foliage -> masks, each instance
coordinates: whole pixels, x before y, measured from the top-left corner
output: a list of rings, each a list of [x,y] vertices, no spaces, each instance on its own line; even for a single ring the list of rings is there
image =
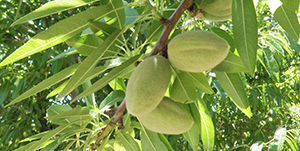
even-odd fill
[[[148,56],[163,32],[164,25],[161,19],[170,17],[182,1],[114,0],[57,0],[49,2],[39,0],[23,1],[12,0],[0,2],[0,21],[0,116],[0,150],[87,150],[97,148],[97,150],[232,150],[300,150],[300,119],[299,110],[300,106],[299,85],[300,80],[299,67],[300,49],[299,0],[256,1],[234,0],[232,10],[232,20],[217,22],[192,18],[193,10],[185,11],[168,37],[168,42],[177,35],[186,31],[201,30],[214,32],[229,43],[231,47],[230,53],[224,61],[212,70],[200,73],[190,73],[174,69],[172,78],[167,95],[172,98],[183,98],[188,100],[184,106],[192,115],[195,123],[191,129],[182,135],[164,135],[147,130],[135,117],[125,113],[115,128],[109,124],[115,116],[110,115],[108,109],[117,109],[125,97],[127,81],[138,62]],[[194,9],[203,1],[195,0]],[[205,1],[211,4],[211,0]]]

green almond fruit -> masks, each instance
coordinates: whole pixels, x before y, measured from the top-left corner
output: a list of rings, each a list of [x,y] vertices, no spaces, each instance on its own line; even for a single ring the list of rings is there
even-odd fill
[[[192,127],[194,122],[192,117],[189,112],[186,111],[182,105],[182,104],[175,102],[170,99],[166,97],[163,98],[163,99],[157,107],[152,111],[151,112],[138,117],[138,118],[143,125],[148,129],[152,131],[164,134],[181,134],[187,131]]]
[[[215,0],[214,2],[207,4],[203,4],[201,7],[201,9],[205,18],[205,19],[213,21],[222,21],[227,20],[232,18],[232,0]]]
[[[213,68],[220,63],[225,59],[229,51],[230,47],[226,40],[223,39],[217,35],[211,32],[205,31],[189,31],[176,36],[169,42],[168,47],[168,56],[169,60],[174,67],[180,70],[191,72],[202,72]]]
[[[129,113],[135,116],[139,116],[143,114],[148,113],[157,107],[157,106],[161,101],[168,87],[170,81],[171,75],[171,70],[169,62],[167,59],[161,56],[154,56],[146,58],[142,63],[140,63],[130,77],[127,85],[126,94],[126,107]]]

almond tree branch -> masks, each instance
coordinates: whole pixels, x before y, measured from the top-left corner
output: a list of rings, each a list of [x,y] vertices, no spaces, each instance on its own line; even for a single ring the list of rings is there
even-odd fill
[[[162,52],[167,49],[167,41],[170,34],[170,33],[182,15],[184,11],[190,8],[193,4],[193,0],[183,0],[172,15],[167,19],[163,18],[159,21],[164,25],[164,29],[157,42],[153,48],[149,56],[152,56]],[[106,112],[110,114],[114,113],[114,115],[111,120],[107,125],[102,128],[102,132],[98,134],[98,136],[96,142],[92,145],[91,149],[94,150],[100,145],[100,141],[108,135],[114,128],[117,122],[118,124],[119,122],[119,129],[125,128],[124,127],[122,121],[124,112],[126,107],[126,103],[125,98],[120,105],[116,108],[109,110],[111,111]]]
[[[170,33],[185,10],[189,9],[193,4],[193,0],[183,0],[180,5],[179,5],[175,11],[169,18],[170,19],[161,19],[161,21],[164,25],[164,29],[157,42],[153,48],[149,56],[152,56],[166,49],[167,47],[167,41]]]

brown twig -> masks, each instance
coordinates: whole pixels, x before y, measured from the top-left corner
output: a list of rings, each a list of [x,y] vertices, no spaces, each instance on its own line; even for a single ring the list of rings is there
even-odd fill
[[[169,18],[170,19],[162,19],[161,22],[163,22],[164,28],[164,29],[157,42],[153,48],[149,56],[152,56],[164,50],[166,50],[167,46],[167,41],[170,33],[185,10],[189,9],[193,4],[193,0],[183,0],[180,5],[179,5],[175,11]],[[166,21],[167,20],[169,21]]]
[[[167,41],[170,34],[170,33],[185,10],[189,9],[193,4],[193,0],[183,0],[172,15],[171,15],[169,19],[162,18],[160,21],[164,26],[164,29],[158,40],[156,44],[153,48],[149,56],[152,56],[157,54],[161,52],[166,58],[166,54],[165,50],[167,49]],[[122,121],[124,112],[126,107],[126,103],[125,98],[120,105],[116,108],[107,111],[108,114],[113,114],[114,112],[114,115],[111,120],[107,125],[102,128],[102,132],[97,134],[98,135],[97,139],[95,143],[91,145],[91,149],[94,150],[100,145],[100,141],[108,135],[114,128],[116,124],[116,123],[120,123],[118,128],[120,129],[124,128]]]

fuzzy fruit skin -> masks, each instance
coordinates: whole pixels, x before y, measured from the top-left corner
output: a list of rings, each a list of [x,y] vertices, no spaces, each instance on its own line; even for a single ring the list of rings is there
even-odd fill
[[[154,56],[146,58],[142,63],[140,63],[130,77],[127,85],[126,94],[126,107],[129,113],[135,116],[139,116],[143,114],[148,113],[157,107],[157,106],[161,101],[168,87],[170,81],[171,75],[171,70],[169,61],[165,58],[161,56]]]
[[[194,122],[192,116],[186,111],[182,105],[182,104],[175,102],[170,99],[166,97],[164,97],[160,104],[152,111],[149,113],[142,116],[138,117],[141,123],[148,129],[152,131],[164,134],[181,134],[189,130],[192,126]]]
[[[222,21],[226,20],[231,19],[232,15],[232,0],[216,0],[212,3],[207,4],[203,4],[201,8],[203,12],[205,19],[213,21]]]
[[[205,31],[190,31],[178,35],[171,40],[168,45],[168,57],[172,65],[178,69],[189,72],[202,72],[211,69],[223,61],[226,57],[229,51],[230,47],[226,40],[223,39],[211,32]]]

